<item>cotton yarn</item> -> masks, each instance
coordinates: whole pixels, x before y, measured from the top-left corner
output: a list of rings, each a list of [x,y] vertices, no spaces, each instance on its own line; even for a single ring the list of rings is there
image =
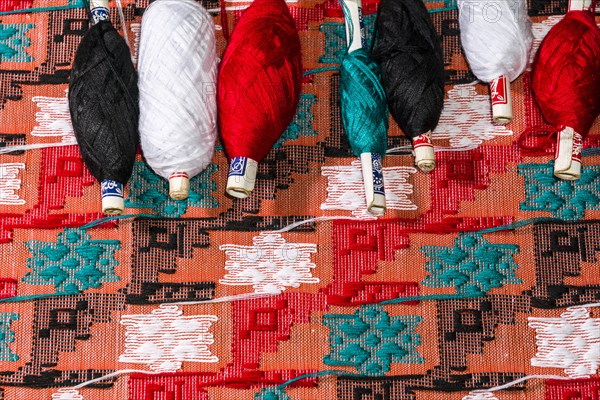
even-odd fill
[[[596,24],[592,13],[588,11],[571,11],[551,29],[541,44],[535,60],[532,72],[532,85],[533,93],[545,120],[558,129],[569,126],[585,138],[600,110],[600,30]]]
[[[507,0],[502,0],[491,2],[474,2],[466,0],[458,0],[459,20],[462,44],[469,66],[478,79],[484,82],[489,82],[503,75],[507,76],[510,81],[514,80],[526,69],[533,38],[530,20],[527,13],[527,6],[524,0],[511,1]]]
[[[234,197],[243,198],[248,196],[254,187],[258,161],[262,161],[288,126],[295,114],[300,97],[302,72],[300,40],[295,23],[284,0],[256,0],[244,11],[232,33],[221,63],[218,80],[217,102],[218,106],[218,118],[223,145],[231,161],[231,165],[226,192]]]
[[[436,127],[441,115],[444,99],[444,86],[445,78],[443,56],[439,38],[423,2],[419,0],[382,0],[379,6],[377,20],[377,39],[373,54],[374,59],[380,64],[382,73],[382,83],[386,93],[390,112],[406,136],[413,140],[417,166],[426,172],[431,171],[435,165],[433,150],[428,134]],[[430,148],[429,154],[423,154],[420,160],[419,146]]]
[[[532,88],[534,96],[545,120],[558,131],[558,146],[554,171],[555,175],[563,179],[577,179],[579,175],[579,166],[571,166],[572,160],[579,164],[581,156],[581,141],[588,133],[594,121],[600,112],[600,30],[595,22],[593,13],[588,10],[574,10],[568,12],[565,17],[551,29],[541,44],[535,59],[532,74]],[[561,144],[564,151],[565,145],[573,148],[572,154],[568,154],[565,165],[561,165],[564,158],[561,153]]]
[[[170,181],[170,196],[177,200],[186,199],[189,193],[189,179],[203,171],[211,161],[217,134],[216,123],[216,85],[217,63],[215,28],[212,18],[202,6],[192,0],[156,0],[145,11],[142,22],[138,62],[140,102],[140,115],[139,126],[141,146],[146,162],[157,174]]]
[[[342,123],[354,155],[359,156],[363,153],[375,153],[384,157],[387,147],[388,112],[384,90],[381,85],[379,67],[370,57],[366,50],[361,48],[345,55],[342,61],[340,71],[340,94]]]
[[[123,187],[131,176],[139,138],[138,133],[138,98],[137,75],[132,62],[130,51],[126,43],[108,20],[108,8],[105,0],[106,7],[93,8],[92,13],[97,23],[90,28],[79,45],[74,60],[70,77],[68,97],[71,117],[75,135],[84,161],[93,176],[102,183],[103,211],[108,214],[119,214],[124,210]]]
[[[533,40],[531,25],[527,12],[527,5],[525,0],[502,0],[491,2],[474,2],[466,0],[458,0],[459,18],[462,45],[468,62],[471,69],[478,79],[490,84],[490,94],[492,106],[492,118],[495,123],[505,124],[513,120],[512,99],[510,85],[527,67],[529,55]]]
[[[381,77],[379,67],[371,58],[369,54],[365,49],[362,40],[360,21],[360,0],[340,0],[345,18],[348,51],[343,56],[340,67],[340,106],[342,125],[347,136],[352,150],[355,155],[360,157],[368,212],[375,214],[383,214],[386,208],[382,164],[382,160],[385,155],[387,147],[388,113],[385,92],[381,84]]]

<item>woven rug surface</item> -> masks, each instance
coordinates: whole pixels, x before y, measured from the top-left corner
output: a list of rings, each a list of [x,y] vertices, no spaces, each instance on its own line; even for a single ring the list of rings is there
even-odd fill
[[[0,154],[0,399],[258,400],[454,400],[599,400],[600,320],[600,191],[599,120],[585,143],[582,176],[577,183],[556,180],[552,174],[552,151],[526,154],[517,147],[517,137],[530,127],[550,133],[532,99],[528,71],[512,85],[515,120],[506,126],[491,125],[488,85],[476,84],[462,53],[455,0],[425,0],[442,41],[447,74],[445,109],[432,139],[438,148],[436,169],[429,175],[416,170],[402,132],[391,120],[388,147],[400,148],[383,160],[389,210],[383,219],[373,219],[365,210],[360,168],[342,131],[339,108],[339,75],[334,69],[346,49],[342,13],[336,0],[303,0],[289,4],[300,34],[306,74],[296,117],[260,167],[256,189],[247,200],[226,197],[227,159],[219,145],[212,164],[192,181],[189,200],[171,201],[166,182],[152,172],[139,153],[126,194],[126,214],[138,215],[100,225],[100,188],[83,164],[72,132],[66,98],[70,68],[77,45],[89,26],[82,0],[0,0],[0,147],[38,145],[43,148]],[[536,47],[567,10],[567,0],[529,0]],[[149,0],[122,0],[129,42],[136,57],[142,16]],[[474,392],[540,373],[568,378],[530,380],[496,392]],[[368,41],[372,35],[378,0],[363,1]],[[293,223],[323,216],[347,218],[306,223],[289,232],[274,232]],[[221,24],[216,0],[202,3]],[[115,3],[111,1],[113,24],[123,32]],[[232,29],[243,11],[236,10],[228,17]],[[219,29],[219,53],[227,45]],[[123,370],[105,380],[88,381]]]

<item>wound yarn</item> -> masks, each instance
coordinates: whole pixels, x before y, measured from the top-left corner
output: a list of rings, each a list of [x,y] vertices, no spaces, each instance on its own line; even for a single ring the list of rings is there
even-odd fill
[[[467,0],[458,0],[459,20],[462,44],[467,60],[472,71],[479,80],[487,83],[503,75],[507,76],[510,81],[515,80],[526,68],[533,39],[530,20],[527,13],[526,0],[500,0],[492,2],[475,2]]]
[[[108,9],[106,0],[106,7],[93,8],[92,13],[96,22],[85,35],[78,47],[74,60],[70,77],[68,97],[71,117],[74,131],[85,164],[95,178],[102,183],[103,211],[108,214],[119,214],[124,210],[123,187],[131,176],[138,143],[138,98],[137,75],[132,62],[130,51],[126,43],[108,19]]]
[[[459,18],[462,45],[468,62],[474,74],[482,81],[489,83],[493,123],[508,124],[514,117],[510,82],[516,79],[527,67],[529,55],[533,40],[531,22],[528,17],[526,0],[502,0],[490,2],[474,2],[467,0],[458,0]]]
[[[231,161],[231,165],[226,192],[234,197],[243,198],[248,196],[254,187],[255,179],[259,162],[263,160],[293,119],[299,100],[301,88],[302,70],[300,40],[295,23],[284,0],[256,0],[244,11],[233,31],[221,62],[218,80],[217,102],[218,106],[218,118],[223,145]]]
[[[422,0],[381,0],[378,11],[377,22],[377,37],[372,57],[381,65],[382,83],[386,93],[390,112],[404,133],[411,139],[433,130],[439,121],[443,107],[445,78],[443,56],[439,38]]]
[[[533,94],[545,120],[557,130],[570,127],[585,138],[595,119],[600,113],[600,30],[596,24],[592,12],[588,11],[572,10],[550,30],[542,42],[535,58],[532,73],[532,86]]]
[[[353,153],[359,157],[364,153],[375,153],[384,158],[387,147],[388,111],[385,91],[381,83],[381,73],[378,65],[373,60],[365,48],[361,47],[354,50],[346,52],[342,59],[340,69],[340,95],[341,117],[344,130],[348,138]],[[346,20],[347,30],[349,37],[347,41],[351,44],[355,41],[354,35],[361,36],[360,27],[353,24],[348,6],[341,0],[342,7]]]
[[[189,193],[189,179],[203,171],[211,161],[217,134],[216,121],[217,108],[216,101],[216,85],[217,63],[215,28],[212,18],[202,6],[192,0],[156,0],[146,9],[142,20],[138,66],[139,78],[140,114],[139,127],[141,147],[146,161],[155,172],[170,182],[170,196],[177,200],[186,199]]]
[[[566,180],[578,180],[581,175],[582,142],[600,111],[600,30],[596,24],[591,10],[595,8],[595,0],[588,10],[572,10],[550,30],[541,44],[535,59],[532,72],[532,89],[534,97],[539,106],[544,119],[553,127],[556,134],[555,161],[553,167],[555,177]],[[525,132],[519,142],[521,146],[531,132]]]
[[[345,19],[346,33],[348,49],[342,58],[340,69],[340,106],[342,125],[354,154],[361,159],[361,164],[367,209],[371,214],[380,215],[385,213],[386,207],[382,160],[386,153],[387,147],[388,111],[385,92],[381,84],[381,77],[379,67],[371,58],[370,54],[365,49],[364,37],[361,31],[361,0],[340,0]]]

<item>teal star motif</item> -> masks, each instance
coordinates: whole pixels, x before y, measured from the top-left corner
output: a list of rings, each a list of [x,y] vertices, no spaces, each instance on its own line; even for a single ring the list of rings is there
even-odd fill
[[[22,279],[25,283],[37,285],[54,284],[57,294],[76,294],[91,288],[99,288],[105,282],[117,282],[120,278],[115,274],[114,269],[119,263],[114,257],[114,252],[120,248],[120,242],[116,240],[91,240],[91,236],[81,229],[77,228],[68,228],[58,234],[57,242],[28,241],[25,244],[33,256],[27,259],[27,267],[32,271],[26,273]]]
[[[312,108],[317,102],[315,94],[309,94],[305,93],[300,95],[300,101],[294,118],[290,124],[273,147],[278,148],[282,147],[286,141],[297,139],[301,136],[316,136],[317,132],[313,126],[314,115],[312,109]]]
[[[421,343],[420,336],[413,331],[422,319],[418,316],[391,316],[379,305],[365,305],[351,314],[327,314],[323,316],[323,324],[330,328],[329,338],[330,348],[330,354],[326,355],[323,360],[325,364],[333,366],[351,366],[361,373],[371,375],[382,375],[389,371],[392,363],[419,364],[425,361],[417,352],[417,348]]]
[[[13,353],[9,345],[15,341],[15,334],[10,328],[12,322],[18,320],[20,316],[16,313],[6,312],[2,312],[0,315],[0,361],[17,361],[19,358],[17,354]]]
[[[575,221],[584,217],[586,209],[600,210],[600,165],[588,166],[582,165],[581,176],[578,181],[566,181],[556,178],[553,174],[554,160],[546,164],[522,164],[518,166],[518,173],[525,178],[525,186],[526,200],[519,206],[523,211],[548,211],[555,217],[567,220]]]
[[[518,266],[513,259],[513,255],[519,253],[519,247],[514,244],[495,244],[489,242],[478,233],[461,233],[455,240],[453,247],[435,246],[425,246],[420,249],[430,260],[425,264],[426,270],[429,274],[422,283],[426,286],[437,288],[450,287],[456,287],[457,293],[471,296],[482,296],[493,288],[508,284],[516,284],[522,281],[514,274]]]
[[[135,162],[133,172],[130,182],[130,192],[125,201],[125,206],[133,208],[150,208],[161,216],[173,218],[179,217],[185,213],[188,207],[215,208],[219,206],[217,200],[210,194],[217,189],[216,183],[212,178],[212,174],[219,169],[216,164],[211,164],[201,173],[190,179],[190,188],[189,197],[185,200],[173,200],[169,195],[169,184],[167,180],[154,173],[144,162]]]
[[[254,395],[255,400],[291,400],[284,390],[276,388],[264,388]]]
[[[36,26],[32,24],[0,24],[0,62],[29,62],[34,59],[25,51],[25,48],[30,46],[30,40],[26,35],[27,31]]]

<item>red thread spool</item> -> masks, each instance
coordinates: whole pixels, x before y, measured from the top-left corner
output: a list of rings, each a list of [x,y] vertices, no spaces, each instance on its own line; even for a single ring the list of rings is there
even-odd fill
[[[532,73],[532,85],[533,93],[545,120],[559,132],[557,138],[557,152],[555,158],[554,175],[562,179],[574,180],[580,177],[581,141],[588,133],[595,119],[600,113],[600,30],[596,24],[591,11],[572,10],[568,12],[564,18],[552,28],[543,41],[536,56]]]
[[[220,129],[224,147],[230,159],[231,164],[226,192],[234,197],[243,198],[248,196],[254,187],[258,163],[262,161],[294,117],[300,96],[302,73],[300,41],[295,23],[284,0],[254,0],[241,17],[232,34],[221,63],[218,81],[218,109]]]

